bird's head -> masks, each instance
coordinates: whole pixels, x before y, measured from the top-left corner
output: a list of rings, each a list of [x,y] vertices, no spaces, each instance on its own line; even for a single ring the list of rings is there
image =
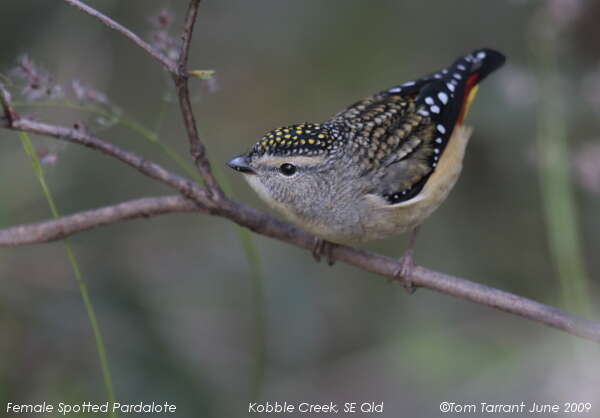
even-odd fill
[[[266,201],[273,206],[284,211],[301,212],[303,205],[318,193],[327,193],[331,178],[328,172],[332,169],[333,157],[339,148],[339,140],[342,134],[337,126],[330,124],[313,124],[305,123],[279,128],[269,132],[252,146],[248,152],[232,159],[227,163],[231,168],[243,174],[253,189]]]

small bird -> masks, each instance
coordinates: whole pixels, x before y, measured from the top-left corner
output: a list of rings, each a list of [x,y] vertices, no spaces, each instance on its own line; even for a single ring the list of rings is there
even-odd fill
[[[325,122],[296,124],[270,131],[244,154],[229,160],[228,165],[242,174],[259,196],[293,223],[318,237],[313,253],[317,259],[328,249],[331,264],[331,243],[359,243],[411,231],[410,245],[400,260],[401,267],[396,274],[409,290],[413,290],[410,278],[413,267],[413,248],[418,228],[446,198],[458,179],[471,129],[462,124],[481,81],[505,62],[505,55],[490,49],[479,49],[458,59],[448,67],[419,79],[398,85],[354,103]]]

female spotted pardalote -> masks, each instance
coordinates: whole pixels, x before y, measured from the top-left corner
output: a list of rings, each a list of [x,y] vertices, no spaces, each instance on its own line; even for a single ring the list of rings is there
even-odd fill
[[[335,243],[365,242],[413,230],[410,247],[403,256],[399,275],[410,285],[410,271],[412,267],[412,248],[417,228],[443,202],[458,179],[471,129],[462,125],[467,111],[481,81],[504,63],[505,57],[499,52],[489,49],[480,49],[458,59],[450,66],[417,80],[405,82],[357,102],[322,123],[305,123],[274,129],[254,144],[248,152],[229,161],[229,166],[242,173],[253,189],[267,202],[293,223],[324,240]],[[319,241],[321,252],[325,241]]]

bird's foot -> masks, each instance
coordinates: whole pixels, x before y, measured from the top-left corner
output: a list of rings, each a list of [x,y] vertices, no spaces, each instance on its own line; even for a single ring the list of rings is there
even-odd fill
[[[411,248],[403,254],[399,260],[400,266],[394,273],[392,280],[397,280],[401,282],[403,287],[408,294],[412,294],[416,291],[416,287],[413,284],[412,279],[414,271],[415,265],[413,259],[413,253]]]
[[[312,253],[313,256],[317,262],[321,262],[321,257],[324,256],[327,258],[327,262],[329,266],[333,266],[335,262],[332,253],[333,248],[335,244],[317,237],[315,237],[315,241],[313,246]]]

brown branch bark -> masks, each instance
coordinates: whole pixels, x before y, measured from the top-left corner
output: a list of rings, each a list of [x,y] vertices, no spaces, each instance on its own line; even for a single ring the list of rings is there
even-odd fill
[[[520,316],[595,342],[600,342],[600,322],[591,321],[570,314],[553,307],[507,292],[446,274],[430,270],[421,266],[416,266],[412,280],[414,286],[428,288],[432,290]],[[182,197],[169,196],[165,198],[143,199],[109,207],[94,210],[40,223],[0,230],[0,246],[11,246],[52,241],[99,226],[143,216],[152,216],[172,212],[207,211]],[[260,211],[228,199],[224,198],[219,207],[213,214],[229,219],[260,234],[286,242],[308,250],[314,246],[314,236],[276,219]],[[398,260],[363,250],[337,244],[332,251],[333,258],[385,277],[394,278],[399,265]]]
[[[204,148],[199,138],[190,102],[186,67],[193,28],[200,0],[192,0],[188,9],[184,31],[181,58],[174,72],[171,68],[180,99],[181,108],[195,161],[209,188],[208,192],[191,181],[168,171],[157,164],[148,161],[137,155],[97,138],[81,129],[72,129],[19,118],[10,104],[10,96],[0,83],[0,100],[4,113],[4,119],[0,120],[0,127],[55,137],[98,150],[131,166],[151,178],[163,182],[181,193],[185,197],[148,198],[84,212],[55,220],[0,230],[0,245],[17,245],[54,240],[101,225],[106,225],[141,216],[152,216],[164,213],[196,210],[223,217],[261,234],[310,250],[313,246],[315,237],[288,224],[282,222],[260,211],[229,199],[222,194],[211,173]],[[517,315],[593,341],[600,342],[600,323],[580,318],[557,309],[507,292],[417,266],[411,279],[414,286],[423,287]],[[397,260],[370,252],[337,244],[331,252],[334,258],[365,270],[392,278],[400,266]],[[120,32],[153,55],[146,44],[129,31],[93,9],[76,0],[65,0]],[[164,65],[163,61],[155,56]]]
[[[213,200],[219,200],[223,197],[223,193],[212,173],[210,162],[207,156],[206,148],[200,139],[190,99],[188,61],[191,42],[199,6],[201,0],[191,0],[189,4],[185,19],[184,27],[181,38],[182,42],[178,62],[178,72],[173,74],[173,78],[177,92],[181,112],[183,120],[187,133],[190,146],[190,153],[197,168]]]
[[[187,75],[187,69],[189,53],[193,32],[197,18],[199,6],[201,0],[191,0],[188,6],[183,31],[181,36],[182,42],[180,49],[178,64],[179,75]]]
[[[11,126],[17,118],[16,113],[11,103],[11,96],[7,89],[6,89],[2,83],[0,83],[0,104],[3,110],[4,115],[6,119],[7,126]]]
[[[0,230],[0,247],[13,246],[48,242],[62,239],[74,234],[94,228],[141,217],[146,218],[164,214],[179,212],[197,212],[203,210],[192,201],[179,195],[161,197],[145,198],[123,202],[115,205],[92,210],[83,211],[72,215],[34,224],[18,226]]]
[[[161,63],[172,74],[177,93],[181,111],[190,144],[190,153],[199,172],[208,189],[209,196],[214,200],[218,200],[224,195],[212,173],[205,146],[200,139],[191,103],[188,83],[189,73],[187,68],[190,46],[199,6],[201,0],[190,0],[181,37],[182,41],[178,62],[174,63],[130,30],[93,8],[78,0],[63,0],[68,4],[97,19],[110,28],[120,33],[133,42]]]
[[[45,123],[19,117],[15,112],[14,119],[11,124],[7,118],[0,121],[0,126],[11,130],[32,133],[52,137],[100,151],[136,169],[143,174],[151,178],[162,182],[178,191],[184,196],[192,199],[207,210],[213,210],[215,206],[205,190],[192,181],[167,170],[158,164],[147,160],[132,152],[124,150],[113,144],[98,138],[90,134],[82,128],[70,128]],[[0,83],[0,94],[4,89]]]

